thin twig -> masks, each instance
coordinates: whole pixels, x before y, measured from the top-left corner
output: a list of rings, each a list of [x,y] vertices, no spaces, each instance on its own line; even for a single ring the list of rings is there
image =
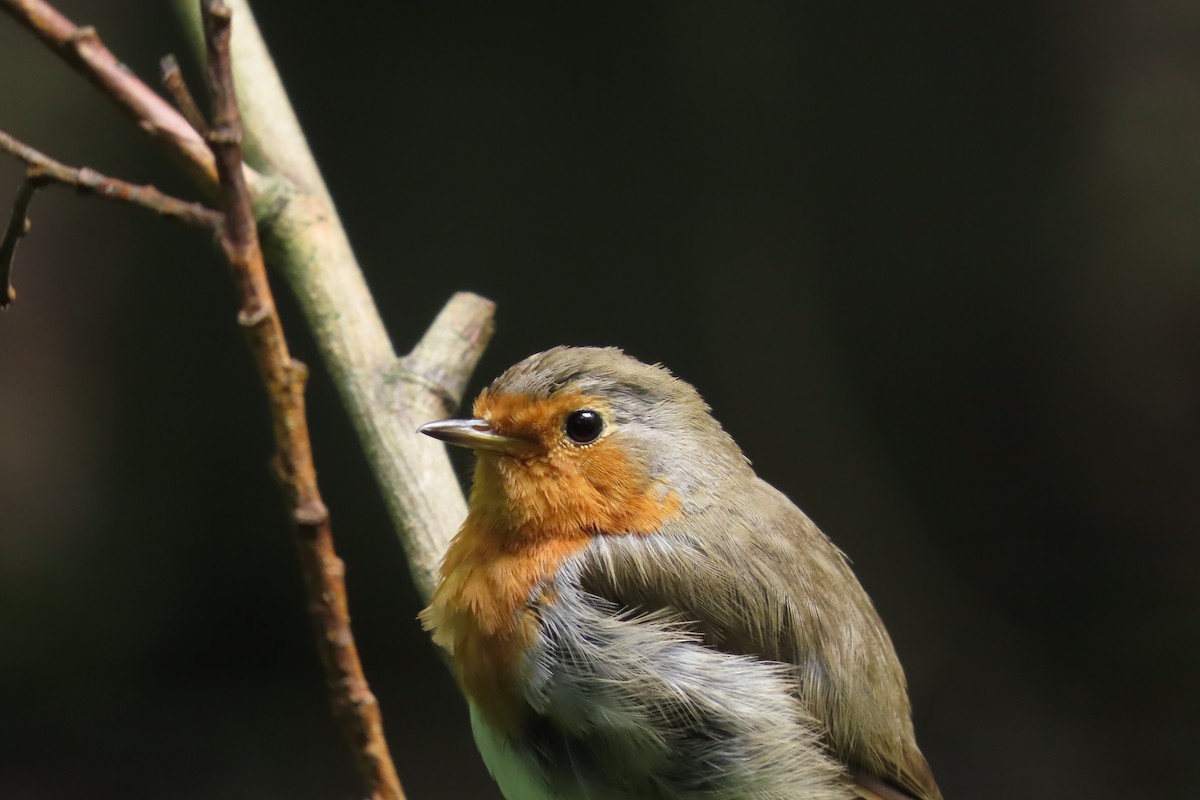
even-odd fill
[[[188,122],[192,128],[203,136],[207,133],[207,122],[204,117],[188,87],[177,60],[174,55],[169,54],[160,60],[160,72],[161,82],[170,95],[176,107]]]
[[[140,185],[109,177],[87,167],[77,168],[63,164],[0,130],[0,152],[7,152],[30,166],[29,179],[36,179],[38,184],[56,183],[75,188],[81,192],[142,207],[162,216],[197,227],[214,228],[220,223],[222,217],[220,213],[201,204],[186,201],[167,195],[150,185]]]
[[[43,0],[0,0],[0,8],[7,12],[35,34],[112,100],[146,132],[182,159],[191,174],[209,186],[215,185],[216,177],[211,155],[201,137],[175,109],[135,76],[104,46],[93,27],[79,27]]]
[[[28,209],[38,186],[37,178],[27,177],[22,183],[14,203],[13,212],[0,244],[0,309],[6,309],[16,297],[16,292],[11,283],[11,275],[17,241],[30,230],[30,222],[28,218]]]
[[[36,191],[44,185],[55,183],[71,187],[81,192],[145,208],[164,217],[202,228],[216,229],[222,221],[222,214],[199,204],[181,200],[167,195],[150,185],[140,185],[109,177],[87,167],[75,168],[53,159],[5,132],[0,130],[0,152],[7,152],[28,165],[26,176],[18,192],[13,211],[0,244],[0,310],[8,307],[17,295],[10,284],[17,241],[29,231],[28,210]]]
[[[230,9],[220,0],[202,0],[208,67],[208,83],[212,96],[213,118],[207,134],[219,176],[225,220],[221,242],[232,267],[241,298],[239,317],[268,393],[275,433],[277,463],[298,531],[299,549],[319,648],[336,711],[353,746],[359,767],[374,800],[403,800],[404,796],[388,751],[377,701],[368,687],[350,628],[344,581],[344,565],[334,551],[329,516],[318,491],[302,391],[308,370],[290,355],[267,280],[250,197],[242,166],[242,128],[233,82],[230,49]]]

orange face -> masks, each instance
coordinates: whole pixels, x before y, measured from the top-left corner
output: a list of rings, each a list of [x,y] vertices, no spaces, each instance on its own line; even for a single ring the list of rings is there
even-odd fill
[[[475,401],[474,414],[489,423],[496,433],[526,444],[516,455],[480,451],[471,501],[471,513],[496,522],[500,538],[519,547],[517,540],[538,539],[569,539],[597,534],[642,534],[656,531],[664,521],[679,511],[679,501],[666,485],[650,477],[645,467],[622,448],[619,435],[612,423],[607,402],[573,392],[541,398],[485,392]],[[592,441],[578,442],[567,433],[571,415],[590,411],[604,421],[602,429]]]

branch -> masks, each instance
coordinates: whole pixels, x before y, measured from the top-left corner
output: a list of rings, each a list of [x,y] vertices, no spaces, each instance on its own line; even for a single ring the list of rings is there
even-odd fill
[[[14,203],[13,212],[0,244],[0,309],[6,309],[16,299],[16,293],[11,283],[12,267],[18,240],[30,231],[30,222],[28,218],[28,210],[37,188],[36,180],[27,177],[23,182]]]
[[[55,160],[0,130],[0,151],[7,152],[29,165],[27,180],[35,183],[37,188],[48,183],[56,183],[71,187],[81,192],[138,206],[165,217],[197,227],[215,228],[223,218],[221,214],[201,204],[181,200],[165,194],[151,185],[140,185],[109,177],[87,167],[71,167]]]
[[[303,392],[308,369],[290,356],[267,278],[250,196],[244,177],[241,148],[242,128],[233,81],[229,43],[232,11],[220,0],[202,0],[207,53],[208,83],[213,99],[213,121],[206,134],[215,159],[225,217],[221,241],[233,271],[242,301],[238,316],[267,390],[275,432],[276,462],[297,526],[299,549],[318,644],[335,707],[374,800],[403,800],[404,796],[386,744],[378,703],[368,687],[350,628],[344,580],[344,566],[334,550],[329,515],[319,493],[308,431]]]
[[[161,82],[170,95],[176,107],[192,128],[203,136],[207,131],[207,121],[188,88],[177,60],[171,53],[160,59],[160,74]]]
[[[211,154],[200,136],[179,113],[129,71],[102,43],[93,28],[77,26],[43,0],[0,0],[0,7],[34,33],[66,62],[82,74],[111,100],[144,131],[182,161],[192,178],[210,190],[215,184],[216,175]]]
[[[26,176],[18,192],[12,215],[0,244],[0,309],[6,308],[17,296],[11,285],[11,274],[17,241],[29,231],[28,209],[37,190],[47,184],[56,183],[72,187],[81,192],[142,207],[165,217],[198,227],[216,229],[222,218],[221,214],[200,204],[184,201],[164,194],[152,186],[134,184],[106,176],[87,167],[80,168],[70,167],[47,156],[0,130],[0,152],[7,152],[29,165]]]

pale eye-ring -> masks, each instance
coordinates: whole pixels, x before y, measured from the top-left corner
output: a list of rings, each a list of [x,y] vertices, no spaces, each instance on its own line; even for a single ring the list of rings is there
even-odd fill
[[[571,412],[567,417],[564,424],[564,431],[570,440],[578,444],[587,444],[596,440],[604,430],[604,420],[600,413],[589,409],[582,409]]]

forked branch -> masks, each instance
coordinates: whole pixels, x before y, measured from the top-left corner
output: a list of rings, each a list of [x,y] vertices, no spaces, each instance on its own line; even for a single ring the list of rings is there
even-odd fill
[[[165,217],[198,227],[215,229],[222,219],[221,214],[200,204],[181,200],[162,193],[153,186],[134,184],[104,175],[87,167],[78,168],[69,166],[55,160],[0,130],[0,152],[9,153],[28,165],[26,176],[18,192],[11,219],[0,242],[0,308],[6,307],[16,296],[11,284],[11,275],[17,242],[29,229],[28,209],[37,190],[48,184],[58,184],[74,188],[81,192],[138,206]]]

